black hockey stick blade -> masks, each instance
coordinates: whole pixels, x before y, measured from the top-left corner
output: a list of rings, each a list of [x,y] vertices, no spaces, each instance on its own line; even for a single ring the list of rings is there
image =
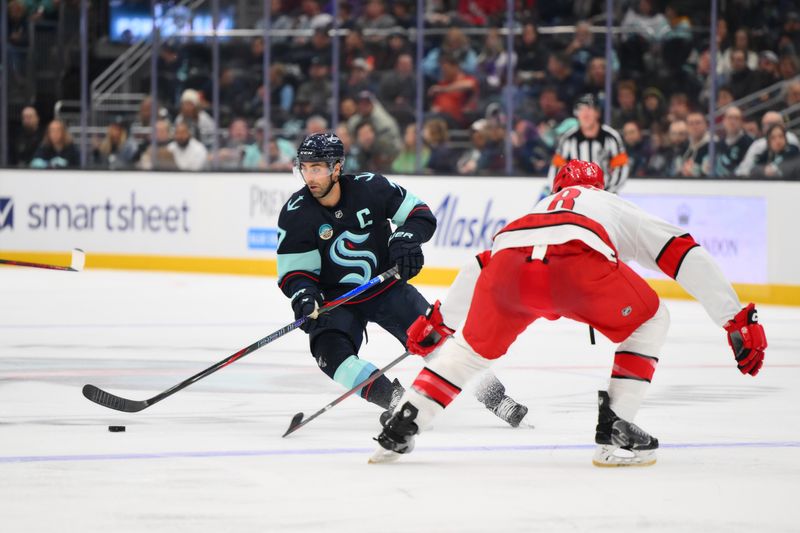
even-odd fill
[[[286,437],[289,434],[296,430],[301,424],[303,419],[304,414],[303,412],[299,412],[295,414],[290,423],[289,427],[282,437]]]
[[[323,414],[353,394],[359,391],[364,387],[369,385],[383,375],[412,353],[407,351],[381,369],[374,373],[368,378],[355,386],[304,420],[302,412],[295,414],[291,422],[289,427],[282,437],[285,437],[302,427],[314,419]]]
[[[91,401],[105,407],[119,411],[133,413],[141,411],[150,405],[147,400],[139,401],[131,400],[111,394],[91,384],[88,384],[83,387],[82,392],[85,397]]]

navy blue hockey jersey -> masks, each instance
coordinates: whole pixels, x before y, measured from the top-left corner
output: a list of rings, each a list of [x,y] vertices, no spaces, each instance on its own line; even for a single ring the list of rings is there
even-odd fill
[[[279,288],[289,297],[308,285],[317,285],[323,290],[326,300],[332,300],[393,266],[389,262],[388,243],[392,230],[390,220],[398,229],[413,232],[423,243],[430,239],[436,229],[436,220],[428,206],[411,193],[378,174],[363,173],[356,175],[340,175],[341,199],[336,206],[329,208],[321,205],[305,187],[294,193],[283,207],[279,216],[277,262]]]

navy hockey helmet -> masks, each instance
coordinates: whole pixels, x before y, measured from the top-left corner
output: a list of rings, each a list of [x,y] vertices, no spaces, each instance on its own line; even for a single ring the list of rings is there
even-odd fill
[[[330,132],[324,133],[317,133],[309,135],[303,140],[297,150],[296,164],[299,168],[300,163],[309,162],[327,162],[332,169],[334,164],[338,162],[343,165],[345,160],[345,154],[343,142],[338,136]]]

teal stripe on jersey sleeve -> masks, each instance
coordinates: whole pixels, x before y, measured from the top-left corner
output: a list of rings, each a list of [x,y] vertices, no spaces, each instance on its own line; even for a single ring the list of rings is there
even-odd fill
[[[360,359],[356,355],[352,355],[339,365],[334,375],[334,380],[344,386],[345,388],[350,389],[367,379],[377,368],[370,362]]]
[[[407,191],[405,198],[392,218],[392,222],[398,227],[404,224],[410,212],[418,205],[422,204],[421,200],[411,193]]]
[[[284,276],[289,272],[301,270],[313,273],[318,276],[321,270],[321,258],[318,250],[314,250],[306,252],[283,254],[278,253],[277,258],[278,282],[280,283]]]

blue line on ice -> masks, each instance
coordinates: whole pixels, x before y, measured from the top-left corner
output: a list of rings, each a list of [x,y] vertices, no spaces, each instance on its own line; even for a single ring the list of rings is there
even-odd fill
[[[375,448],[352,448],[291,449],[257,450],[186,451],[166,452],[102,454],[52,455],[10,456],[0,456],[0,463],[57,462],[152,459],[228,457],[245,457],[307,455],[323,456],[327,455],[370,454]],[[445,453],[450,452],[484,452],[582,450],[594,449],[594,444],[553,444],[551,445],[501,445],[434,447],[418,447],[417,452]],[[800,441],[769,441],[767,442],[736,442],[726,443],[722,442],[696,443],[662,443],[661,448],[677,449],[720,448],[800,448]]]

